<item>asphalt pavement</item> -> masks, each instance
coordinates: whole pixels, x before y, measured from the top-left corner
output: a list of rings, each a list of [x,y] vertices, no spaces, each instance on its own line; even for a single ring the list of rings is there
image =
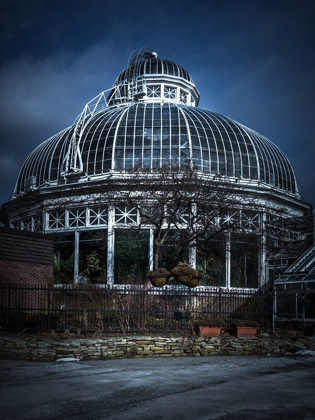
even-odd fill
[[[292,419],[315,420],[315,357],[299,357],[295,358],[281,357],[219,357],[151,358],[70,362],[33,362],[0,360],[0,420],[35,420],[39,419],[70,420],[88,420],[92,419],[121,420],[129,419],[142,420],[156,419],[185,420],[196,419],[200,420],[217,419],[241,420],[254,419],[287,420]]]

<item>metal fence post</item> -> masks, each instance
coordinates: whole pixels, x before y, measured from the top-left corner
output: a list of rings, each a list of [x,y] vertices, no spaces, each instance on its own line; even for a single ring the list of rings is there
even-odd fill
[[[305,319],[306,303],[306,293],[304,290],[303,297],[303,331],[305,331]]]
[[[110,290],[111,286],[109,285],[107,285],[107,331],[111,330],[110,329],[110,308],[109,310],[110,306]]]
[[[168,325],[168,321],[167,316],[168,318],[167,304],[168,290],[166,286],[165,291],[165,331],[167,331]]]
[[[11,308],[11,283],[9,283],[8,288],[8,309],[7,314],[8,324],[10,325]]]
[[[48,284],[48,296],[47,313],[47,327],[48,333],[51,327],[50,311],[50,307],[51,291],[50,284]]]
[[[273,308],[272,315],[272,327],[274,330],[275,326],[275,320],[277,313],[277,291],[273,291],[273,299],[272,304]]]
[[[265,324],[264,328],[266,332],[267,331],[268,319],[268,303],[267,298],[268,300],[268,294],[267,290],[264,290],[264,296],[263,294],[265,301]]]

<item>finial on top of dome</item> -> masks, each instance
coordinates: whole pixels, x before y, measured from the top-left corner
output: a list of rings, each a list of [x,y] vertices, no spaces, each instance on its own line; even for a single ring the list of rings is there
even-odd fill
[[[155,52],[152,52],[152,54],[156,59],[158,56],[159,55]]]

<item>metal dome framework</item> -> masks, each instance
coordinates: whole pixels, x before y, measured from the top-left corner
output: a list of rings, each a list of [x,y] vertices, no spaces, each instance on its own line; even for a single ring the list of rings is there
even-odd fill
[[[135,168],[153,168],[166,166],[172,163],[179,164],[191,161],[198,172],[209,175],[223,175],[233,180],[237,179],[241,182],[261,183],[293,195],[297,194],[297,185],[292,167],[282,151],[265,137],[222,115],[202,109],[171,103],[145,103],[137,102],[121,107],[108,108],[98,112],[88,119],[78,141],[74,145],[69,144],[69,139],[76,130],[76,126],[65,130],[43,143],[30,155],[21,169],[16,188],[17,194],[24,191],[27,180],[33,177],[33,188],[40,188],[48,184],[54,185],[61,182],[66,174],[65,163],[69,163],[73,154],[73,147],[77,148],[75,166],[79,160],[82,179],[105,177],[114,171],[122,172]]]
[[[227,223],[237,216],[242,227],[261,236],[256,288],[267,281],[264,265],[266,254],[265,224],[286,207],[286,215],[301,216],[310,207],[301,201],[292,167],[285,155],[278,147],[264,136],[221,114],[198,108],[200,95],[189,73],[180,66],[168,60],[160,59],[151,49],[143,48],[132,53],[126,69],[122,71],[111,88],[102,92],[85,105],[84,109],[71,126],[42,143],[28,156],[21,169],[12,199],[7,204],[11,214],[10,221],[12,227],[25,230],[71,235],[74,255],[74,280],[78,281],[80,274],[80,241],[92,234],[106,236],[107,284],[114,284],[115,232],[142,227],[137,209],[132,207],[109,204],[106,194],[99,191],[110,182],[127,183],[132,170],[144,170],[144,176],[158,176],[159,168],[185,166],[189,162],[203,182],[213,179],[223,179],[237,188],[241,185],[252,197],[270,197],[264,203],[266,211],[256,213],[245,208],[231,209],[218,223]],[[149,269],[153,268],[153,243],[154,227],[147,226],[149,246]],[[231,235],[226,235],[225,266],[231,267]],[[231,271],[227,267],[223,287],[231,287]],[[190,250],[189,262],[196,267],[196,248]],[[288,231],[288,240],[292,239]]]

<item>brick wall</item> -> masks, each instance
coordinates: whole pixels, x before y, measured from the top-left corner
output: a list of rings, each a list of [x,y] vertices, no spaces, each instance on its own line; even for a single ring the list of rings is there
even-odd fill
[[[54,259],[54,237],[42,234],[5,228],[0,228],[0,285],[8,283],[17,284],[33,284],[33,285],[53,283]]]
[[[54,268],[53,265],[49,265],[30,263],[15,261],[6,261],[0,259],[0,284],[8,283],[15,284],[29,284],[36,285],[40,284],[42,285],[52,283],[53,281]]]

